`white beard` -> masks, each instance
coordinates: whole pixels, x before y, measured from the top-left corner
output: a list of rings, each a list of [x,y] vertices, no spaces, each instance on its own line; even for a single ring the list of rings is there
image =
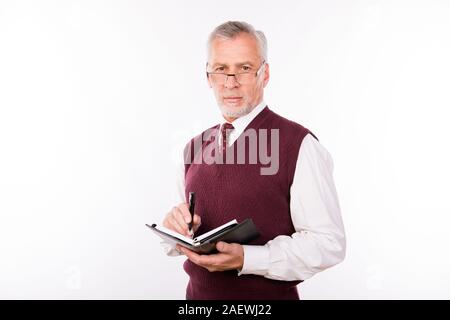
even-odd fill
[[[223,115],[230,118],[238,118],[244,116],[248,114],[252,111],[254,107],[249,105],[247,105],[241,108],[237,111],[233,111],[227,110],[227,107],[223,105],[219,105],[219,107]]]

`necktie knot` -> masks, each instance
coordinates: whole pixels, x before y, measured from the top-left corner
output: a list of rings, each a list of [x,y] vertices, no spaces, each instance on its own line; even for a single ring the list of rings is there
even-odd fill
[[[227,122],[223,124],[222,127],[222,132],[224,132],[226,130],[230,130],[234,129],[233,125],[230,123]]]

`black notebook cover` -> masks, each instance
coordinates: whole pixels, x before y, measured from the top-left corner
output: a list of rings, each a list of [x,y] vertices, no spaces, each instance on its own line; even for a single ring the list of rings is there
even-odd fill
[[[256,238],[260,235],[253,222],[252,219],[247,219],[242,222],[228,227],[213,234],[207,237],[198,242],[189,243],[155,228],[157,225],[146,225],[159,236],[167,242],[173,244],[178,244],[198,253],[205,254],[213,253],[217,251],[215,245],[217,242],[222,241],[229,243],[235,243],[244,244]]]

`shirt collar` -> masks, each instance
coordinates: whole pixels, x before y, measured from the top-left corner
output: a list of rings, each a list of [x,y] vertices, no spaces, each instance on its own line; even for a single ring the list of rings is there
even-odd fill
[[[229,144],[232,144],[240,135],[255,117],[265,108],[266,104],[263,100],[262,102],[255,107],[251,112],[245,115],[234,120],[232,123],[234,130],[231,131],[229,139]]]

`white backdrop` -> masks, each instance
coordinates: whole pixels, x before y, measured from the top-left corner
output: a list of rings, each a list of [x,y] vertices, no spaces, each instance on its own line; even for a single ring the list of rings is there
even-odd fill
[[[175,203],[175,154],[187,139],[217,122],[221,115],[205,79],[205,45],[208,34],[217,25],[228,20],[244,20],[264,31],[268,39],[271,76],[265,99],[274,111],[311,129],[334,157],[336,182],[348,239],[347,258],[342,264],[318,274],[299,286],[302,299],[382,299],[450,298],[450,259],[447,246],[450,242],[449,164],[450,52],[450,1],[259,1],[65,1],[26,1],[0,0],[0,299],[183,299],[187,278],[181,266],[184,258],[166,258],[157,239],[143,224],[158,222]]]

